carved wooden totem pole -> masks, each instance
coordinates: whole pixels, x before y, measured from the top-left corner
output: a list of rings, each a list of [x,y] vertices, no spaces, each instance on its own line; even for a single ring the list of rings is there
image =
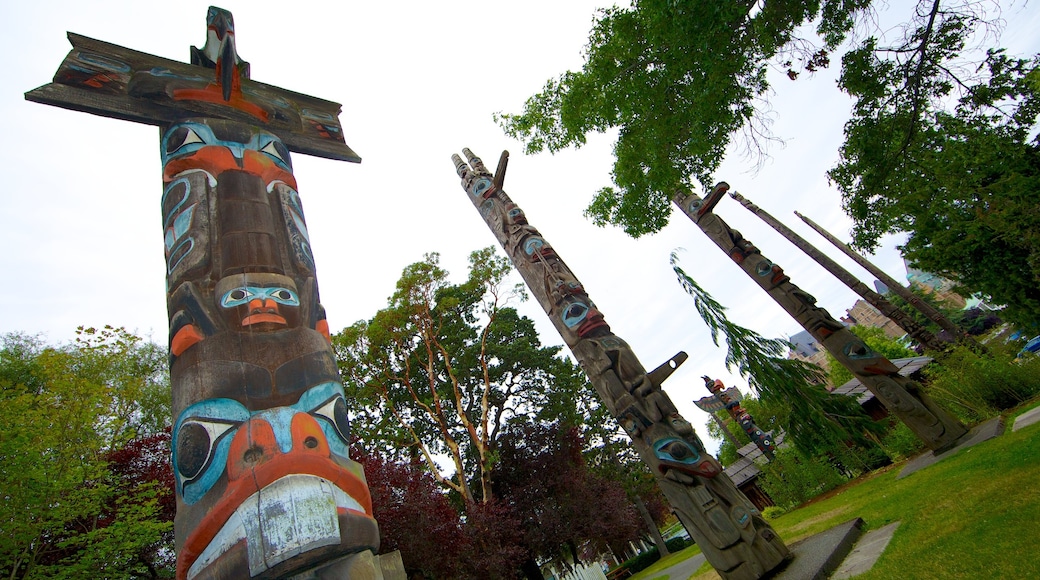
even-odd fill
[[[742,406],[732,397],[728,394],[721,380],[713,380],[707,376],[703,376],[705,387],[718,398],[732,418],[742,427],[750,439],[763,453],[770,462],[775,458],[775,444],[772,438],[755,424],[752,418]]]
[[[707,452],[692,426],[678,412],[660,384],[687,358],[684,352],[648,374],[629,346],[613,333],[573,273],[502,189],[508,155],[504,152],[494,177],[471,151],[464,149],[467,161],[453,154],[456,170],[469,197],[592,382],[603,402],[631,437],[637,451],[651,469],[680,520],[701,548],[710,564],[726,579],[756,579],[778,566],[788,554],[785,544],[721,470],[721,466]]]
[[[921,325],[899,308],[871,289],[847,270],[842,267],[788,227],[734,190],[729,195],[796,246],[880,312],[894,322],[925,349],[938,352],[944,350],[944,346],[935,335]]]
[[[178,578],[284,578],[321,566],[346,566],[354,554],[378,547],[378,533],[363,470],[348,457],[349,432],[347,406],[318,293],[308,233],[288,151],[360,162],[344,141],[338,119],[340,105],[249,80],[249,65],[237,57],[231,13],[210,7],[206,46],[191,51],[191,66],[71,34],[72,49],[50,84],[26,94],[29,100],[160,127],[163,169],[162,222],[166,253],[173,407],[173,457],[177,506],[175,526]]]
[[[816,305],[815,298],[792,283],[781,267],[764,257],[754,245],[711,211],[729,188],[728,184],[720,183],[705,200],[695,194],[679,194],[672,200],[709,238],[725,252],[775,301],[794,318],[841,364],[846,367],[892,412],[901,420],[932,450],[941,451],[952,447],[967,430],[962,424],[931,401],[916,382],[900,375],[897,367],[884,357],[871,349],[840,322],[832,318],[826,310]]]

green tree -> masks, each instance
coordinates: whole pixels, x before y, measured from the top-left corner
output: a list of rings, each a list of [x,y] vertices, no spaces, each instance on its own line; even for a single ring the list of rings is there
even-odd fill
[[[671,259],[673,269],[683,287],[694,299],[698,312],[711,331],[713,341],[718,347],[719,335],[725,336],[727,353],[725,361],[728,369],[735,367],[765,406],[781,414],[775,418],[766,419],[766,423],[780,426],[799,450],[808,457],[831,452],[847,442],[853,442],[865,448],[874,446],[868,433],[879,434],[882,428],[868,417],[852,397],[832,395],[822,388],[822,370],[815,365],[800,360],[784,358],[791,344],[782,339],[768,339],[751,330],[732,323],[725,315],[725,308],[700,286],[679,266],[677,254],[673,252]]]
[[[917,354],[899,341],[886,336],[881,328],[852,325],[849,330],[864,341],[873,350],[879,353],[889,360],[917,356]],[[839,363],[830,353],[826,353],[828,364],[828,382],[835,387],[840,387],[854,378],[851,372]]]
[[[1040,324],[1040,213],[1034,194],[1040,187],[1040,144],[1033,136],[1040,111],[1040,93],[1029,79],[1040,61],[1012,58],[1000,50],[990,50],[974,75],[954,74],[967,37],[979,27],[977,15],[943,13],[937,1],[926,19],[903,44],[885,48],[872,38],[845,56],[840,86],[857,100],[852,119],[846,126],[840,161],[828,174],[842,192],[843,206],[854,222],[853,245],[869,251],[883,234],[907,231],[908,237],[900,249],[913,266],[956,281],[955,291],[966,295],[981,293],[1006,306],[1001,317],[1030,328]]]
[[[770,88],[766,73],[772,61],[786,66],[790,76],[797,77],[796,66],[812,72],[828,63],[828,51],[839,45],[853,25],[853,16],[872,3],[868,0],[823,0],[768,2],[721,0],[677,1],[665,0],[635,0],[630,7],[605,8],[597,16],[586,48],[584,69],[549,80],[541,92],[528,99],[521,114],[504,114],[496,117],[506,133],[525,142],[527,152],[554,151],[584,144],[588,133],[620,129],[614,150],[616,159],[612,174],[614,185],[598,191],[585,213],[597,224],[617,224],[633,237],[660,230],[667,223],[674,192],[691,187],[696,179],[707,188],[734,134],[741,134],[748,149],[757,150],[768,133],[756,105],[762,104]],[[813,20],[822,39],[819,46],[795,34],[798,27]]]
[[[171,418],[159,416],[162,398],[153,393],[162,386],[160,349],[121,329],[80,329],[76,341],[60,347],[46,346],[40,338],[16,334],[4,336],[0,348],[0,486],[0,569],[7,578],[78,578],[101,575],[108,578],[155,577],[159,572],[150,561],[142,561],[140,554],[153,553],[173,524],[160,516],[159,496],[162,490],[149,482],[130,490],[121,485],[124,477],[111,471],[109,458],[135,437]],[[152,401],[142,407],[141,399]]]
[[[598,406],[576,364],[558,356],[561,347],[542,347],[532,321],[505,304],[523,296],[520,286],[507,284],[508,262],[488,248],[471,253],[469,278],[461,284],[452,284],[435,253],[405,268],[387,307],[367,321],[360,321],[336,335],[333,341],[348,390],[360,404],[353,421],[355,432],[365,442],[379,442],[403,455],[421,457],[440,484],[459,494],[466,504],[492,499],[491,484],[497,460],[497,441],[509,420],[551,422],[560,419],[581,425]],[[450,458],[453,470],[442,470],[434,458],[441,453]],[[471,479],[480,487],[472,491]]]
[[[875,38],[877,20],[863,16],[880,3],[867,0],[819,0],[778,2],[635,0],[630,7],[601,10],[592,28],[582,70],[565,72],[529,99],[520,113],[496,116],[506,133],[525,142],[527,152],[581,147],[589,133],[618,129],[611,186],[598,190],[585,212],[596,224],[617,224],[633,237],[660,230],[667,222],[674,193],[692,188],[696,181],[707,188],[732,139],[739,134],[750,152],[761,160],[762,141],[771,138],[760,112],[769,97],[768,67],[777,67],[793,79],[828,65],[833,51],[844,48],[840,88],[855,99],[853,117],[846,127],[840,163],[827,174],[842,193],[844,210],[854,219],[854,246],[871,250],[884,233],[905,232],[910,235],[902,250],[913,265],[956,281],[967,295],[980,292],[1007,306],[1005,318],[1031,327],[1040,321],[1040,221],[1033,195],[1040,179],[1038,144],[1032,136],[1040,106],[1037,61],[1009,57],[998,47],[981,56],[964,49],[967,41],[996,33],[1001,3],[972,0],[919,0],[907,12],[900,28],[904,35],[888,45]]]

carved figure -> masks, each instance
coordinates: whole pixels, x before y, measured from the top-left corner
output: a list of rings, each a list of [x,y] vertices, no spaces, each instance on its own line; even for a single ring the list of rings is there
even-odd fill
[[[348,455],[347,405],[329,341],[328,327],[318,296],[306,227],[286,147],[274,135],[232,121],[193,119],[171,126],[162,137],[167,200],[172,193],[186,201],[165,204],[164,222],[173,222],[176,252],[168,252],[171,371],[174,404],[173,457],[177,487],[178,574],[185,578],[290,572],[340,554],[376,547],[378,535],[362,470]],[[195,199],[190,214],[181,207]]]
[[[162,221],[167,271],[173,413],[173,461],[177,507],[175,529],[178,579],[289,577],[318,569],[334,573],[353,567],[353,553],[377,549],[379,536],[363,471],[348,455],[349,429],[346,398],[331,348],[324,310],[320,305],[313,257],[289,154],[290,150],[344,160],[361,160],[344,142],[338,120],[339,105],[249,80],[249,65],[237,56],[231,13],[213,6],[207,17],[207,39],[203,49],[192,48],[192,66],[70,34],[73,48],[55,75],[55,82],[27,93],[26,99],[160,127],[163,170]]]
[[[775,449],[775,444],[770,436],[764,432],[754,423],[752,418],[736,399],[729,395],[721,380],[713,380],[707,376],[702,376],[706,387],[720,401],[723,406],[744,430],[749,437],[770,461],[774,459]]]
[[[840,363],[848,368],[881,402],[901,420],[931,449],[938,452],[951,448],[967,431],[963,424],[936,405],[911,380],[899,375],[897,368],[883,356],[873,351],[842,324],[831,317],[826,310],[817,306],[815,298],[793,284],[781,268],[762,256],[760,251],[711,211],[710,207],[697,195],[680,193],[672,200],[694,223],[776,302],[803,326]],[[729,188],[727,183],[719,183],[707,198],[717,203]]]
[[[466,160],[455,154],[452,158],[467,194],[594,385],[599,396],[631,438],[643,461],[650,467],[673,508],[719,574],[729,580],[757,579],[778,566],[788,554],[786,546],[707,452],[692,426],[682,417],[660,385],[687,358],[684,352],[648,373],[627,343],[614,334],[578,279],[502,189],[508,155],[504,152],[494,176],[469,149],[463,149]]]

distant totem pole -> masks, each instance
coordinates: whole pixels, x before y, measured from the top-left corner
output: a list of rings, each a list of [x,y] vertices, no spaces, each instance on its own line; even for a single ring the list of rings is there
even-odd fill
[[[891,320],[924,348],[931,351],[941,351],[945,348],[935,335],[918,323],[901,309],[870,288],[864,283],[771,215],[735,191],[729,194],[742,205],[765,222],[847,286],[880,312]]]
[[[718,398],[734,420],[740,425],[753,443],[759,448],[769,461],[775,460],[775,444],[772,438],[755,424],[752,418],[740,404],[728,394],[721,380],[714,380],[707,376],[703,376],[705,387]]]
[[[249,80],[249,65],[237,57],[231,13],[211,6],[207,17],[208,35],[203,49],[191,48],[192,66],[70,34],[73,47],[50,84],[26,94],[28,100],[160,126],[163,173],[162,219],[166,255],[173,411],[173,460],[177,506],[175,525],[178,578],[283,578],[318,568],[350,571],[356,553],[377,549],[379,536],[363,471],[348,455],[349,429],[346,402],[319,297],[308,234],[288,150],[342,160],[361,161],[344,142],[338,119],[340,105]]]
[[[504,152],[494,176],[469,149],[463,149],[466,160],[454,154],[452,158],[467,194],[586,373],[606,407],[628,433],[643,461],[649,466],[674,511],[701,548],[709,563],[726,579],[756,579],[778,566],[788,554],[787,547],[707,452],[691,424],[680,415],[660,384],[687,358],[683,352],[648,374],[627,343],[614,335],[576,277],[502,189],[508,156]]]
[[[841,364],[847,368],[892,412],[901,420],[933,451],[950,449],[967,430],[962,424],[939,407],[920,389],[920,385],[898,373],[898,368],[882,355],[872,350],[840,322],[832,318],[826,310],[816,305],[816,299],[792,283],[781,267],[766,259],[754,245],[711,211],[730,187],[720,182],[705,200],[695,194],[679,194],[672,200],[690,219],[778,304],[794,318]]]

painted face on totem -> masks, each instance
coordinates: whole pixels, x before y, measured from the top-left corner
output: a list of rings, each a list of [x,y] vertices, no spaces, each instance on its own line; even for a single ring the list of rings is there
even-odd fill
[[[721,472],[721,466],[712,457],[701,453],[686,441],[673,437],[655,441],[652,446],[656,457],[660,463],[660,468],[662,472],[674,469],[687,474],[709,478],[713,478]]]
[[[183,410],[173,428],[173,460],[177,493],[187,505],[205,504],[205,515],[186,540],[178,556],[178,578],[190,578],[235,551],[245,552],[252,577],[294,556],[300,551],[341,544],[343,527],[350,518],[371,518],[371,499],[358,468],[348,457],[349,428],[343,387],[337,382],[324,382],[309,389],[291,406],[255,411],[230,398],[203,400]]]
[[[527,225],[528,223],[527,219],[523,211],[519,207],[514,204],[510,204],[505,207],[507,220],[510,225]]]
[[[216,284],[215,297],[228,329],[240,331],[273,331],[301,326],[300,298],[292,278],[277,274],[251,273],[232,275],[222,279]]]
[[[527,260],[531,262],[536,262],[542,259],[556,256],[555,252],[551,246],[542,238],[538,236],[532,235],[525,238],[522,243],[522,249]]]
[[[578,296],[571,295],[565,297],[561,304],[560,317],[565,326],[582,337],[589,335],[593,330],[607,326],[603,315],[590,303]]]
[[[296,183],[294,178],[288,149],[275,135],[257,130],[246,125],[209,119],[206,123],[188,121],[171,126],[164,134],[161,145],[164,171],[164,181],[169,182],[185,171],[201,171],[207,174],[211,183],[215,185],[224,171],[242,171],[259,177],[265,186],[281,181],[296,189]]]

